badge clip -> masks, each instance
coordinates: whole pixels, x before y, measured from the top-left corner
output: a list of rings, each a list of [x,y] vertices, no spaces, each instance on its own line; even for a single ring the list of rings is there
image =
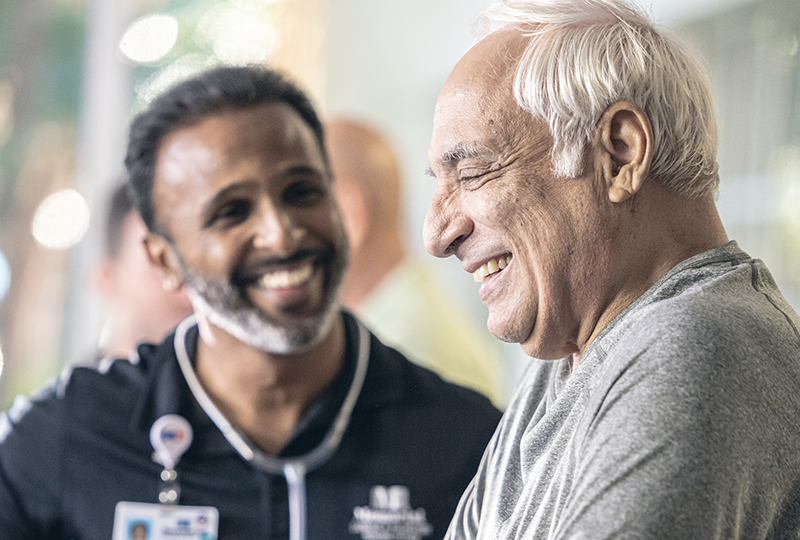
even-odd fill
[[[180,459],[192,443],[193,435],[192,427],[186,419],[178,415],[170,414],[158,418],[151,428],[150,435],[151,443],[155,451],[154,459],[165,467],[160,476],[161,482],[160,486],[159,501],[165,504],[177,504],[180,494],[180,488],[177,472],[175,468]]]

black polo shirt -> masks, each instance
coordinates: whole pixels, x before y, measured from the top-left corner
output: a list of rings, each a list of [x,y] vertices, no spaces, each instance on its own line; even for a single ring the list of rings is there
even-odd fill
[[[284,476],[262,473],[242,458],[194,401],[178,365],[171,335],[160,345],[140,345],[138,363],[120,359],[104,366],[76,368],[31,400],[20,400],[0,422],[0,537],[4,540],[110,540],[117,501],[157,503],[162,466],[153,461],[149,432],[154,421],[165,414],[180,414],[191,423],[195,439],[177,465],[182,505],[216,507],[220,513],[219,536],[221,540],[287,539],[290,533],[287,488]],[[371,335],[370,359],[364,385],[341,443],[331,459],[307,475],[308,539],[442,538],[461,494],[471,479],[501,415],[487,399],[474,392],[442,381],[436,374],[415,365]],[[344,314],[347,342],[345,367],[305,417],[282,456],[300,455],[315,447],[324,437],[343,400],[355,372],[359,326],[350,314]],[[399,491],[409,498],[406,508],[388,508],[375,502]],[[194,357],[196,329],[187,335],[190,357]]]

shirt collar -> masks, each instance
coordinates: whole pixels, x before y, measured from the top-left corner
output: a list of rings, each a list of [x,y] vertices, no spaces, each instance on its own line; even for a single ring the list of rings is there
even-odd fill
[[[207,436],[205,448],[212,451],[228,452],[234,450],[201,408],[195,403],[178,364],[174,346],[174,332],[159,345],[145,344],[139,346],[140,361],[145,363],[145,376],[132,421],[135,430],[148,432],[156,419],[167,414],[178,414],[185,417],[193,427],[196,435],[203,434]],[[342,311],[345,327],[346,346],[343,367],[330,385],[302,417],[295,433],[281,455],[285,457],[302,454],[314,448],[324,437],[344,400],[354,376],[358,353],[358,322],[352,314]],[[405,392],[399,353],[387,347],[371,335],[370,361],[364,386],[355,407],[354,415],[360,410],[369,409],[399,400]],[[194,362],[196,358],[198,331],[195,326],[186,333],[186,345],[189,358]]]

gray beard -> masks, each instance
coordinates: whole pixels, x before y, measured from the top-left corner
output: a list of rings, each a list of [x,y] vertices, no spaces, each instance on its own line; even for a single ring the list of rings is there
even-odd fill
[[[260,310],[243,300],[236,289],[227,284],[208,280],[185,266],[183,270],[185,280],[195,312],[204,317],[211,323],[248,345],[268,353],[285,355],[300,353],[310,349],[319,344],[330,333],[338,313],[338,304],[336,300],[341,278],[331,285],[325,308],[319,313],[293,322],[289,325],[282,325],[270,318]]]

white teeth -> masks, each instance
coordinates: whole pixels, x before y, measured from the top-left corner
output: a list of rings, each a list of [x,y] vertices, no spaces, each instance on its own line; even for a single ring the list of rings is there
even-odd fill
[[[285,288],[299,285],[309,280],[313,272],[313,266],[310,262],[296,269],[290,271],[284,270],[266,274],[259,280],[260,287],[267,289]]]
[[[490,260],[473,273],[474,278],[476,282],[480,282],[488,276],[506,268],[510,262],[511,256],[503,256],[498,258]]]

